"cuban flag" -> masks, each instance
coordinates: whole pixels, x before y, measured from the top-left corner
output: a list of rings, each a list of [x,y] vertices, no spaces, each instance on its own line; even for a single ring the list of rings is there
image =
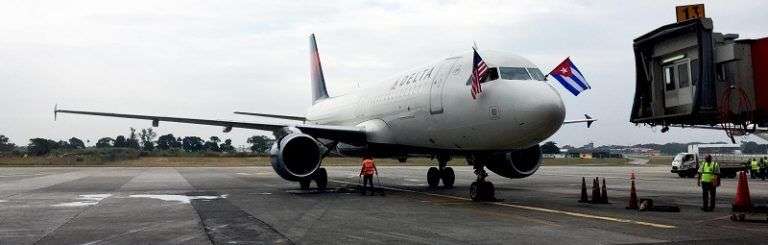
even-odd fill
[[[569,91],[575,96],[582,92],[591,88],[591,87],[586,81],[584,77],[575,65],[571,62],[568,57],[548,74],[557,80]]]

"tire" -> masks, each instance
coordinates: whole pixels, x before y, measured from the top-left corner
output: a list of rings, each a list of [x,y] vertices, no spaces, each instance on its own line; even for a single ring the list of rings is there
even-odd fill
[[[315,181],[318,189],[321,190],[326,190],[328,181],[327,172],[325,168],[319,168],[316,172],[314,176]]]
[[[300,188],[302,190],[308,190],[310,186],[311,182],[311,179],[301,179],[303,180],[299,180]]]
[[[407,162],[407,156],[401,156],[397,158],[398,162],[403,163]]]
[[[427,181],[430,188],[437,188],[439,184],[440,180],[440,171],[435,167],[430,167],[427,172]]]
[[[686,173],[679,172],[677,173],[680,178],[687,178],[688,176],[688,174]]]
[[[494,185],[490,182],[486,181],[480,183],[480,189],[482,196],[482,200],[487,201],[491,201],[495,200],[495,189]]]
[[[479,182],[476,181],[471,183],[470,190],[470,198],[474,201],[495,201],[495,188],[492,183],[487,181]]]
[[[472,182],[470,186],[470,198],[474,201],[481,201],[478,189],[479,185],[478,182],[474,181],[476,182]]]
[[[441,178],[443,182],[443,186],[446,188],[453,188],[455,180],[455,174],[452,168],[450,167],[445,167],[441,173]]]

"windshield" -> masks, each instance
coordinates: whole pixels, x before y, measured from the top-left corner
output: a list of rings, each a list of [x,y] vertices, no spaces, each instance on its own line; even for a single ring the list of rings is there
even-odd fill
[[[530,80],[532,79],[528,72],[527,72],[525,68],[519,67],[499,67],[499,71],[501,79],[514,80]]]
[[[683,160],[683,157],[690,155],[688,154],[679,154],[675,156],[673,160],[674,161],[675,161],[679,162]]]
[[[527,68],[528,71],[534,79],[535,80],[542,81],[546,81],[545,77],[541,71],[537,68]]]

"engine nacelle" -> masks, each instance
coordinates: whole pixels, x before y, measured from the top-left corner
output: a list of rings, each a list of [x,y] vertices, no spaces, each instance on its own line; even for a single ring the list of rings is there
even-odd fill
[[[537,171],[542,162],[542,154],[539,146],[536,145],[527,149],[508,152],[492,153],[487,159],[485,165],[491,171],[501,176],[509,178],[524,178],[531,175]]]
[[[270,151],[272,167],[278,175],[287,180],[297,181],[314,173],[319,168],[321,161],[321,149],[319,144],[314,138],[295,129],[284,136],[275,141]]]

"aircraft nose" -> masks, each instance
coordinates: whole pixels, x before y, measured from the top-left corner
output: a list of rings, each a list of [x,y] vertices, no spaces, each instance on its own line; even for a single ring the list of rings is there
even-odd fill
[[[543,140],[551,136],[561,127],[565,117],[565,108],[562,100],[559,94],[553,87],[548,84],[542,83],[543,86],[529,90],[527,95],[515,106],[522,116],[517,118],[518,127],[519,126],[530,133],[532,140]]]

